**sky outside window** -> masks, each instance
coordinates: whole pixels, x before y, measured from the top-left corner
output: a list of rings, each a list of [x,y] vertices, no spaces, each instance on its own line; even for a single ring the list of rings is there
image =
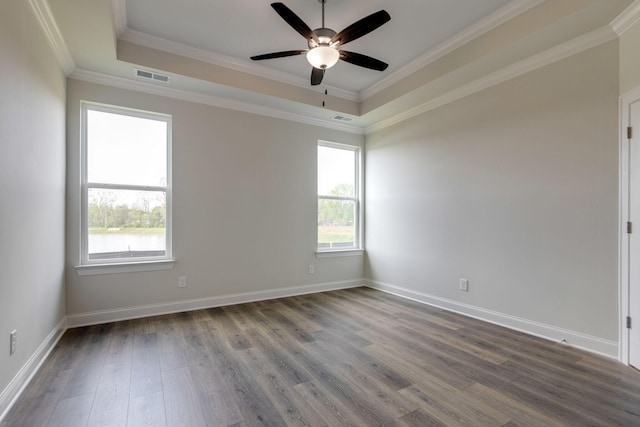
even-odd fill
[[[87,113],[88,145],[87,159],[88,163],[88,181],[94,183],[122,184],[156,186],[165,186],[167,182],[166,172],[167,168],[167,149],[166,145],[167,131],[167,122],[91,110]]]
[[[349,185],[353,188],[355,180],[355,151],[334,148],[323,146],[318,146],[318,195],[331,195],[331,190],[343,184]],[[347,196],[355,196],[355,194],[350,194]]]

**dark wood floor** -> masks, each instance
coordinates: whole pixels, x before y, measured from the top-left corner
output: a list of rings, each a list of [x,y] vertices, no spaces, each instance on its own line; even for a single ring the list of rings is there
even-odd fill
[[[286,425],[305,426],[445,425],[454,426],[585,426],[640,425],[640,374],[618,363],[574,349],[368,289],[354,289],[190,312],[68,330],[1,426],[221,426]]]

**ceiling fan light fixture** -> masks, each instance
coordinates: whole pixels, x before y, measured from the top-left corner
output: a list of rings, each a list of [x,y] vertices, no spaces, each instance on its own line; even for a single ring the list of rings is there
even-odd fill
[[[271,7],[297,32],[306,40],[309,49],[282,51],[259,55],[250,57],[254,60],[262,60],[294,56],[306,53],[307,60],[312,65],[311,80],[311,86],[321,85],[326,69],[333,67],[340,60],[368,69],[383,71],[389,66],[380,60],[358,53],[340,50],[341,46],[361,37],[380,27],[391,19],[390,15],[384,10],[380,10],[361,19],[348,26],[338,33],[331,29],[325,27],[324,10],[325,0],[318,0],[322,6],[322,27],[313,30],[289,8],[281,2],[272,3]]]
[[[340,55],[338,50],[332,47],[324,45],[320,45],[311,49],[307,52],[307,59],[310,64],[314,67],[320,69],[326,69],[330,68],[336,64],[339,59]]]

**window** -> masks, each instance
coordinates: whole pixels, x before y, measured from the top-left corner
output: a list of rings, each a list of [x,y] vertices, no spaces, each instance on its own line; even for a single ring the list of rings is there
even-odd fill
[[[171,259],[171,116],[89,103],[82,103],[82,145],[83,151],[82,186],[82,261],[83,265],[167,260]]]
[[[318,251],[352,250],[361,248],[360,239],[360,151],[359,147],[323,142],[319,142],[318,147]]]

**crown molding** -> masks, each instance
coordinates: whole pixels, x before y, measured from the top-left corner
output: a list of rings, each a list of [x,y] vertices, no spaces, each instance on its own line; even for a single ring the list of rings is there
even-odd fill
[[[545,0],[518,0],[508,4],[451,38],[431,49],[421,56],[415,59],[388,76],[382,79],[360,93],[359,101],[364,101],[421,69],[426,66],[474,39],[534,7],[543,2]]]
[[[80,80],[177,99],[281,119],[357,134],[370,134],[493,86],[544,66],[563,59],[616,38],[617,35],[610,24],[508,66],[459,87],[410,109],[364,128],[358,126],[342,124],[329,120],[313,118],[269,107],[265,107],[243,102],[229,100],[225,98],[176,89],[85,70],[77,70],[69,76]]]
[[[251,63],[244,60],[215,53],[157,37],[130,29],[126,29],[119,39],[157,50],[189,58],[249,74],[270,79],[276,81],[309,90],[309,83],[307,79],[299,78],[286,73],[274,70],[270,68]],[[360,99],[358,93],[338,88],[323,85],[318,91],[326,89],[330,91],[332,95],[347,100],[356,102]]]
[[[126,1],[127,0],[111,0],[112,13],[116,37],[119,38],[127,29]]]
[[[111,0],[115,26],[118,38],[139,45],[235,70],[241,72],[266,78],[293,86],[309,89],[308,81],[277,70],[255,64],[236,58],[211,52],[133,30],[127,28],[126,5],[126,0]],[[505,22],[545,1],[543,0],[515,0],[491,14],[457,35],[429,51],[368,88],[360,92],[350,91],[334,87],[327,87],[332,95],[349,101],[360,102],[374,95],[454,50]]]
[[[621,36],[630,28],[640,20],[640,0],[636,0],[609,24],[617,35],[617,36]]]
[[[82,69],[76,69],[68,76],[74,79],[118,88],[181,100],[201,104],[254,114],[316,126],[359,135],[363,135],[365,131],[362,127],[340,123],[327,119],[314,118],[284,111],[274,108],[261,106],[245,102],[230,100],[226,98],[167,87],[125,78]]]
[[[608,24],[604,26],[535,55],[507,66],[499,70],[463,85],[427,102],[365,128],[365,135],[373,133],[449,103],[460,99],[542,67],[576,54],[617,38],[616,34]]]
[[[27,0],[34,14],[45,37],[53,49],[55,55],[65,75],[71,74],[76,67],[75,63],[71,54],[57,25],[50,8],[47,0]]]

